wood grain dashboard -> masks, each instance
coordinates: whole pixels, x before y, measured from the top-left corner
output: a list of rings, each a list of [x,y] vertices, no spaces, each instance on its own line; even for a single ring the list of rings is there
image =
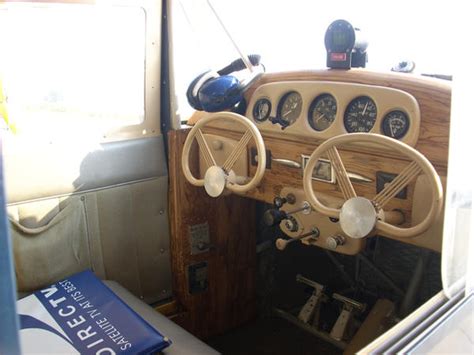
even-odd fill
[[[184,311],[177,321],[188,330],[204,337],[220,333],[247,321],[255,316],[256,214],[255,200],[271,203],[274,197],[286,191],[302,191],[302,170],[274,163],[266,171],[259,187],[242,196],[228,195],[214,199],[206,195],[203,188],[194,187],[186,181],[181,170],[181,155],[184,142],[189,132],[189,127],[169,132],[169,143],[171,246],[174,289],[176,297]],[[391,88],[405,92],[414,97],[419,108],[420,122],[415,148],[430,160],[442,178],[447,175],[451,92],[450,82],[410,75],[373,73],[363,70],[340,71],[336,70],[318,71],[265,74],[246,94],[247,102],[251,102],[253,94],[261,85],[286,81],[316,81],[353,83]],[[374,180],[378,171],[397,173],[409,162],[396,153],[365,146],[355,146],[339,150],[347,169]],[[301,155],[310,155],[323,140],[291,132],[263,131],[262,135],[267,149],[277,158],[301,161]],[[393,199],[388,208],[402,210],[408,218],[406,222],[420,217],[417,212],[424,203],[425,193],[413,184],[408,185],[407,199]],[[190,242],[190,227],[204,224],[208,225],[211,249],[199,254],[193,254]],[[440,252],[441,246],[442,218],[438,225],[422,236],[403,241],[431,249]],[[195,265],[206,265],[208,269],[208,288],[201,293],[191,293],[188,286],[190,281],[189,271]],[[238,142],[242,135],[238,128],[218,125],[204,130],[211,137],[226,137],[225,141]],[[337,199],[342,197],[338,184],[315,182],[314,188]],[[361,183],[353,183],[356,193],[372,198],[375,193],[375,183]],[[309,221],[319,225],[323,233],[333,233],[337,225],[317,216],[317,221]],[[246,158],[239,163],[244,170],[252,174],[255,168],[251,163],[251,149],[254,143],[250,141]],[[195,172],[201,170],[197,144],[191,152],[190,162]],[[346,249],[338,251],[352,255],[361,245],[348,245]],[[423,181],[418,181],[418,186],[424,186]],[[203,114],[196,113],[195,118]]]
[[[451,83],[441,80],[397,73],[377,73],[364,70],[321,70],[278,73],[266,74],[246,92],[246,99],[249,104],[246,116],[252,120],[252,106],[259,97],[268,97],[274,101],[283,93],[293,89],[303,92],[303,112],[299,120],[305,119],[309,104],[313,97],[332,88],[334,95],[338,94],[338,88],[343,87],[342,99],[338,99],[338,104],[361,95],[372,95],[382,108],[382,115],[392,108],[404,107],[416,121],[416,130],[412,130],[402,141],[409,144],[428,158],[444,182],[447,173],[451,95]],[[357,195],[369,198],[376,196],[376,184],[378,173],[399,174],[408,163],[407,158],[382,147],[355,144],[339,148],[340,154],[348,171],[370,180],[370,182],[353,182]],[[311,132],[311,128],[300,123],[283,130],[268,122],[264,125],[258,124],[266,146],[273,158],[288,160],[301,163],[303,155],[309,156],[320,143],[334,135],[344,133],[339,112],[338,122],[333,129],[326,132]],[[274,197],[280,195],[283,188],[291,188],[302,189],[302,170],[272,162],[271,168],[267,169],[259,187],[245,194],[247,197],[271,203]],[[408,186],[405,199],[393,199],[387,206],[387,210],[401,210],[405,218],[405,226],[410,225],[412,219],[419,220],[424,207],[417,202],[426,200],[423,192],[415,191],[416,182],[414,181]],[[402,241],[440,251],[442,225],[438,224],[431,230],[418,237]],[[240,128],[222,121],[212,125],[206,129],[207,133],[224,136],[238,141],[243,132]],[[315,182],[313,186],[319,192],[342,199],[342,194],[338,185],[321,182]],[[249,143],[248,170],[251,176],[256,169],[251,163],[252,157],[250,152],[253,143]],[[374,133],[380,133],[380,122],[374,128]],[[272,91],[268,87],[280,92],[272,97]],[[354,249],[346,252],[350,254],[355,253]],[[415,193],[417,201],[413,201]]]

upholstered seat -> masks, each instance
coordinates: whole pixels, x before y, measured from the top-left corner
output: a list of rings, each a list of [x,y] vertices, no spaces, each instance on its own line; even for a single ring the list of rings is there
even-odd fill
[[[159,313],[129,292],[115,281],[104,281],[105,284],[113,291],[131,308],[136,312],[151,325],[161,333],[171,339],[173,343],[170,347],[164,350],[163,353],[168,355],[189,354],[219,354],[217,352],[185,330]]]

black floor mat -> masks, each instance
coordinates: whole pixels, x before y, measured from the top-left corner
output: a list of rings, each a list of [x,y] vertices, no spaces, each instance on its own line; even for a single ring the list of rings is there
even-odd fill
[[[283,319],[274,317],[258,319],[254,322],[223,335],[212,338],[207,342],[210,346],[225,355],[250,354],[313,354],[341,354],[342,352],[337,348],[302,330]]]

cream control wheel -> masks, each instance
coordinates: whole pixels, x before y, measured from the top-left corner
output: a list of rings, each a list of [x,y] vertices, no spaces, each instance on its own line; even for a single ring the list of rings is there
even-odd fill
[[[380,135],[365,133],[354,133],[336,136],[322,143],[312,154],[305,168],[303,180],[304,190],[309,201],[314,209],[326,216],[339,219],[342,230],[349,237],[359,239],[367,236],[374,232],[379,232],[384,235],[405,238],[414,237],[426,231],[433,223],[441,211],[443,200],[443,192],[440,178],[431,163],[418,151],[399,141]],[[343,144],[357,143],[375,144],[395,150],[408,158],[412,161],[399,173],[395,179],[388,184],[372,199],[357,196],[336,147]],[[432,201],[431,207],[425,219],[416,225],[406,228],[397,227],[384,221],[384,206],[420,174],[424,173],[428,178],[428,183],[431,191]],[[323,205],[317,197],[312,185],[312,174],[317,162],[324,154],[329,158],[335,171],[337,182],[342,192],[345,201],[340,210]]]
[[[204,186],[206,191],[210,196],[215,197],[219,196],[226,188],[231,191],[237,193],[244,193],[256,187],[260,182],[263,177],[265,171],[266,155],[264,143],[261,134],[255,125],[247,118],[237,114],[229,112],[219,112],[208,115],[197,122],[188,135],[185,142],[182,153],[182,170],[188,182],[195,186],[199,187]],[[220,167],[217,165],[214,157],[204,137],[202,130],[209,122],[226,119],[237,122],[245,127],[245,132],[235,148]],[[257,150],[257,169],[255,174],[252,178],[236,176],[232,169],[238,158],[247,151],[246,148],[252,138],[255,142]],[[207,168],[203,179],[198,179],[193,176],[190,170],[189,163],[189,156],[192,143],[196,139],[200,151],[200,155],[205,161]]]

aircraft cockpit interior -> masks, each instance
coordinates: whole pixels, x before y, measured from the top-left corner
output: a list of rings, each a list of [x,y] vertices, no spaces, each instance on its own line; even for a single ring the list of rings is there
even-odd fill
[[[417,55],[425,50],[420,38],[428,42],[434,20],[416,30],[416,19],[426,15],[411,13],[404,19],[413,39],[398,16],[410,10],[395,6],[391,25],[387,15],[362,16],[353,3],[340,12],[330,3],[320,15],[316,7],[298,0],[296,7],[270,2],[224,5],[219,1],[151,0],[102,2],[98,1],[7,1],[0,3],[0,33],[9,33],[0,43],[0,97],[5,223],[2,227],[1,312],[5,317],[0,338],[0,354],[30,353],[296,354],[414,353],[437,352],[434,342],[421,348],[421,335],[428,337],[436,314],[461,298],[445,296],[448,280],[444,264],[458,266],[447,250],[449,225],[469,220],[451,215],[455,192],[451,186],[454,145],[452,118],[453,72],[424,70],[423,66],[445,49],[437,47],[419,61]],[[453,352],[473,351],[469,336],[457,342]],[[144,323],[134,326],[122,313],[136,314]],[[103,302],[99,289],[121,305]],[[468,255],[457,243],[452,255]],[[434,5],[435,16],[442,15],[442,7]],[[382,56],[390,58],[392,66],[382,63]],[[199,71],[201,62],[213,68]],[[44,307],[51,315],[39,317]]]

